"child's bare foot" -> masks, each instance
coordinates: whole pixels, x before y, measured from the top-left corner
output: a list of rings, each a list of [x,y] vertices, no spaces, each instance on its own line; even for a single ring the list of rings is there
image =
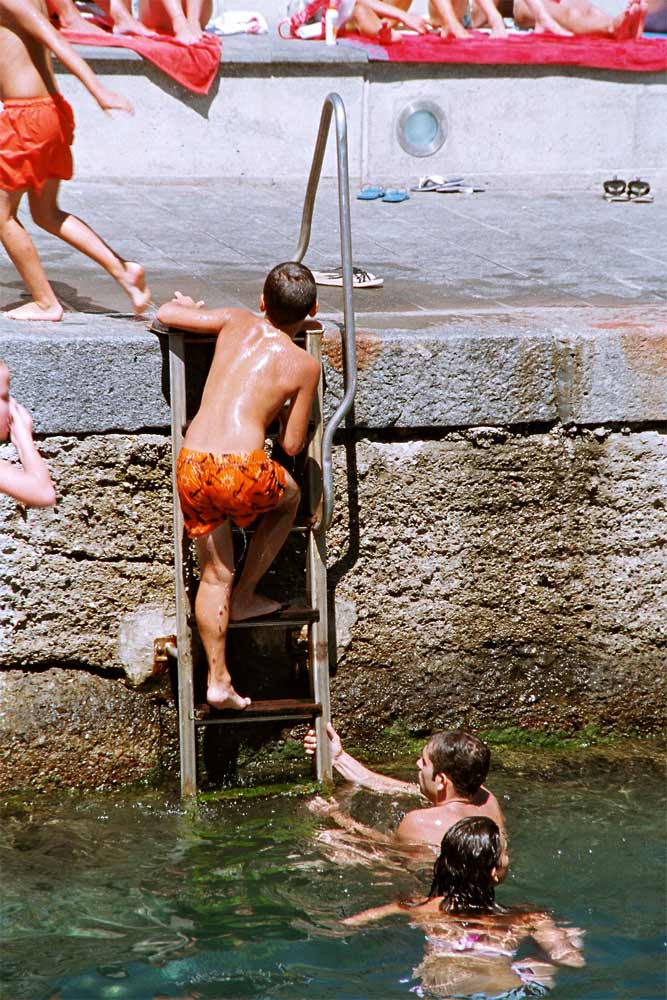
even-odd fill
[[[230,683],[209,683],[207,690],[207,701],[210,706],[220,709],[227,709],[242,710],[248,707],[251,703],[251,699],[238,694]]]
[[[237,621],[245,620],[251,618],[269,615],[278,611],[281,607],[281,603],[277,601],[256,594],[252,594],[248,597],[232,593],[230,608],[230,620]]]
[[[610,33],[611,37],[617,40],[621,41],[633,39],[641,36],[643,29],[643,21],[645,17],[646,7],[645,0],[642,4],[637,0],[631,0],[625,9],[614,21]]]
[[[58,302],[42,308],[37,302],[32,301],[4,313],[6,317],[13,320],[32,321],[44,321],[57,322],[62,319],[63,311],[62,305]]]
[[[151,294],[150,290],[145,283],[145,272],[143,267],[135,262],[126,261],[124,264],[124,271],[122,276],[118,279],[121,286],[126,292],[130,298],[133,304],[135,315],[140,315],[149,305],[151,298]]]
[[[450,36],[461,38],[466,38],[470,37],[469,32],[457,21],[453,21],[452,23],[443,25],[440,33],[442,38],[446,38]]]
[[[573,33],[560,25],[546,10],[542,9],[535,16],[535,20],[534,33],[550,33],[565,37],[571,37]]]

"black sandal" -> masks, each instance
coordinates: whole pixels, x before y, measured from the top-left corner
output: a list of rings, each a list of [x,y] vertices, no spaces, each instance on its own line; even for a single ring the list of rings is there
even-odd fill
[[[646,198],[650,193],[651,188],[649,183],[638,178],[629,182],[627,186],[628,197],[632,200],[638,200]]]
[[[623,196],[626,192],[627,186],[625,181],[619,178],[615,177],[613,179],[603,181],[603,188],[605,195],[614,198]]]

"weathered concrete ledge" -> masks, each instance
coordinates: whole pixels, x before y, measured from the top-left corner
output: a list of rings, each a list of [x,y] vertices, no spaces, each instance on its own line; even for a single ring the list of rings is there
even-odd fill
[[[81,177],[131,177],[305,178],[309,169],[323,101],[332,90],[341,94],[348,112],[350,174],[355,177],[386,182],[425,172],[478,174],[544,173],[589,174],[614,170],[649,172],[653,180],[666,175],[667,133],[656,124],[667,119],[667,75],[548,66],[486,66],[368,62],[366,53],[341,45],[332,48],[310,42],[282,41],[272,32],[267,36],[225,38],[220,74],[208,96],[192,95],[133,53],[96,48],[82,50],[104,82],[128,95],[136,109],[135,117],[105,118],[76,81],[63,73],[58,82],[75,108],[78,122],[75,151]],[[395,129],[401,110],[417,98],[427,98],[442,107],[448,135],[444,146],[431,157],[419,160],[402,150]],[[330,148],[325,159],[324,176],[336,176],[335,152]],[[132,160],[117,155],[117,149],[132,150]]]
[[[662,306],[644,306],[628,311],[582,308],[420,314],[419,329],[358,330],[359,386],[355,408],[356,426],[368,430],[514,425],[555,422],[594,425],[602,423],[658,423],[667,420],[667,317]],[[14,392],[33,413],[37,433],[51,436],[169,429],[164,343],[138,323],[110,317],[77,314],[57,326],[37,324],[17,331],[12,321],[0,320],[0,354],[12,368]],[[327,413],[333,412],[342,392],[340,336],[331,324],[324,340]],[[365,326],[373,324],[373,317],[366,315]]]

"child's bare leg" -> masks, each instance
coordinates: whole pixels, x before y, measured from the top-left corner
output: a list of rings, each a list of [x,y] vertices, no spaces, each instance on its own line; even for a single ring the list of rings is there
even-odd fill
[[[196,540],[200,569],[200,581],[195,604],[195,614],[208,662],[207,700],[213,707],[240,709],[246,708],[250,703],[250,699],[239,695],[233,687],[227,666],[225,650],[230,608],[230,599],[234,572],[233,549],[230,522],[226,521],[212,532]]]
[[[491,37],[507,37],[507,31],[503,19],[498,10],[493,0],[477,0],[477,5],[482,8],[487,22],[491,29]],[[473,10],[473,27],[474,25],[474,8]]]
[[[144,25],[132,15],[130,0],[98,0],[98,4],[113,21],[113,34],[137,35],[147,37],[154,37],[156,33]]]
[[[6,312],[5,315],[13,319],[58,321],[62,318],[63,310],[46,277],[34,244],[17,217],[18,209],[23,192],[11,192],[0,189],[0,239],[13,264],[26,285],[32,297],[31,302]]]
[[[575,34],[598,33],[612,33],[614,26],[614,18],[604,12],[586,0],[563,0],[559,3],[555,3],[550,0],[542,0],[546,12],[570,32]],[[533,27],[535,23],[534,15],[525,0],[515,0],[514,9],[514,20],[519,27]],[[617,20],[625,17],[621,14]]]
[[[524,5],[532,18],[532,25],[536,33],[550,32],[562,36],[569,36],[573,33],[561,25],[551,11],[558,13],[559,4],[552,4],[550,0],[515,0],[515,22],[522,27],[520,13],[517,9]]]
[[[105,33],[103,28],[84,18],[72,0],[47,0],[47,6],[49,13],[57,15],[60,27],[62,30],[85,34]]]
[[[287,487],[279,504],[271,511],[263,515],[250,544],[241,576],[233,592],[231,600],[231,618],[236,621],[270,613],[280,608],[280,602],[256,594],[255,589],[283,546],[295,518],[300,498],[300,489],[286,472]]]
[[[141,314],[147,307],[150,301],[150,290],[146,287],[144,268],[137,263],[123,260],[84,222],[77,217],[62,211],[58,205],[59,180],[51,179],[45,183],[40,193],[30,190],[29,195],[31,212],[34,222],[48,232],[60,238],[98,263],[116,280],[130,298],[136,315]]]
[[[461,38],[469,37],[469,33],[464,27],[460,19],[465,13],[466,4],[458,2],[454,3],[450,0],[429,0],[429,19],[434,26],[439,26],[443,37],[450,35]]]
[[[149,27],[168,32],[172,32],[175,38],[185,44],[191,44],[198,41],[201,37],[203,29],[210,18],[212,7],[211,0],[140,0],[139,9],[139,15],[142,22]]]

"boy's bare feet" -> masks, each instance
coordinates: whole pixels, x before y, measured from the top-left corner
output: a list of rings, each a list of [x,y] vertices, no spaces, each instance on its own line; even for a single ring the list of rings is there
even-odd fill
[[[151,298],[151,293],[145,282],[145,272],[143,267],[136,262],[126,261],[124,264],[124,271],[122,276],[118,279],[121,286],[126,292],[130,298],[133,304],[135,315],[140,315],[149,305]]]
[[[13,320],[32,321],[44,321],[57,322],[62,319],[63,311],[62,306],[58,301],[45,307],[41,307],[37,302],[32,301],[4,313],[6,317]]]
[[[282,606],[280,602],[271,599],[254,593],[248,596],[240,595],[236,592],[232,593],[230,608],[230,621],[240,621],[252,618],[269,615],[278,611]]]
[[[207,703],[213,707],[220,709],[227,709],[242,710],[248,707],[251,703],[251,699],[238,694],[230,683],[209,683],[207,690]]]

